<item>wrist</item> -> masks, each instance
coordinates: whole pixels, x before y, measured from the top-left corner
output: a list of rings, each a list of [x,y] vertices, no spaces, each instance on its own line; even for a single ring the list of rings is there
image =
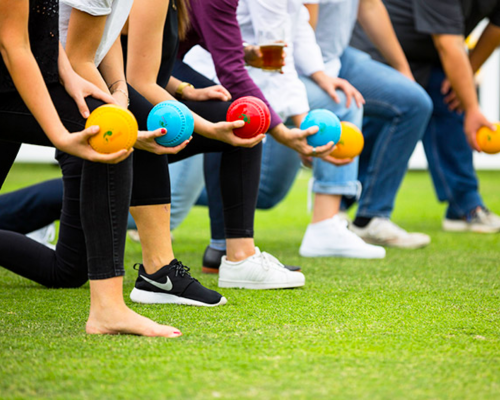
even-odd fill
[[[467,114],[472,114],[481,113],[481,111],[478,103],[473,104],[469,105],[464,105],[464,112]]]
[[[194,88],[193,85],[188,84],[182,91],[181,98],[187,100],[195,100],[196,98],[196,90],[198,90]]]
[[[281,123],[277,125],[272,129],[269,132],[273,137],[276,140],[281,143],[285,143],[286,139],[289,129],[282,123]]]
[[[317,71],[310,75],[310,77],[319,85],[321,85],[328,77],[325,73],[324,71]]]
[[[184,98],[184,91],[189,87],[194,90],[194,86],[191,84],[187,82],[181,82],[178,86],[175,92],[176,97],[180,98]],[[188,91],[189,93],[189,88]]]
[[[50,132],[51,133],[47,132],[47,136],[53,145],[58,149],[63,150],[66,137],[70,134],[68,130],[61,124],[59,127],[51,129]]]
[[[116,88],[111,93],[113,97],[117,98],[117,101],[125,107],[126,109],[130,105],[130,101],[128,91],[125,90],[120,88]],[[121,100],[119,99],[123,100],[123,105]]]

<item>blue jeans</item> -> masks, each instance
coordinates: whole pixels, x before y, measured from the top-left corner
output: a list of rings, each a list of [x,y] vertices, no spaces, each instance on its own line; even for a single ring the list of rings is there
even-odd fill
[[[463,217],[472,210],[479,206],[483,206],[483,202],[478,190],[478,180],[474,170],[472,151],[466,140],[463,128],[463,115],[448,110],[440,90],[445,74],[441,68],[435,68],[431,73],[428,84],[426,89],[434,104],[434,110],[423,139],[424,147],[435,189],[439,200],[448,203],[446,218],[457,219]]]
[[[260,182],[257,209],[269,209],[278,204],[288,193],[294,181],[301,164],[300,158],[297,152],[275,141],[271,135],[267,135],[263,148]],[[317,193],[334,194],[350,196],[356,196],[358,192],[357,171],[357,160],[345,167],[337,167],[316,158],[313,163],[313,191]],[[352,103],[348,110],[345,106],[346,98],[342,91],[337,92],[340,98],[340,103],[335,103],[331,97],[307,77],[300,78],[305,84],[311,109],[320,108],[325,108],[335,113],[341,120],[345,120],[360,126],[362,118],[363,110]],[[220,240],[224,238],[221,200],[217,196],[211,195],[207,198],[203,194],[199,202],[207,202],[209,206],[212,239]],[[212,154],[205,156],[205,171],[215,171],[219,168],[220,162],[218,155]],[[218,184],[215,173],[210,176],[205,177],[207,186],[212,186],[212,193],[216,194]],[[291,120],[286,122],[291,125]]]
[[[363,188],[359,203],[357,215],[364,217],[390,217],[394,207],[395,197],[406,172],[408,161],[417,143],[423,136],[432,112],[432,102],[423,88],[405,77],[394,69],[371,59],[369,55],[348,46],[341,57],[342,66],[338,76],[347,80],[360,91],[365,98],[363,128],[365,146],[359,160],[359,179]]]
[[[178,162],[169,165],[169,170],[171,182],[171,217],[170,226],[172,231],[178,227],[185,218],[199,197],[205,185],[203,175],[203,155],[199,154]]]

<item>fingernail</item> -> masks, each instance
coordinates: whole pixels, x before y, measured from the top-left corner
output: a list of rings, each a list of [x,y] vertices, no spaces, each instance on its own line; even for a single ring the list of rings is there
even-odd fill
[[[161,133],[163,133],[163,134],[167,132],[165,128],[161,128]]]
[[[88,118],[89,116],[89,112],[85,111],[83,115],[84,115],[84,118]]]

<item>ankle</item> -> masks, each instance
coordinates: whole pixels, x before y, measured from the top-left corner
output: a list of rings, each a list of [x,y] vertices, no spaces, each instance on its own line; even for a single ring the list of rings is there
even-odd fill
[[[240,249],[235,251],[229,252],[228,252],[226,257],[227,261],[234,262],[239,262],[244,260],[256,254],[255,249],[254,247],[252,250],[248,249]]]
[[[353,222],[353,223],[356,227],[363,228],[367,226],[370,223],[373,218],[374,217],[365,217],[357,216]]]
[[[163,257],[159,256],[151,257],[153,258],[143,259],[143,263],[144,269],[148,275],[154,274],[156,272],[162,268],[166,265],[169,265],[175,257],[172,255],[163,256]]]

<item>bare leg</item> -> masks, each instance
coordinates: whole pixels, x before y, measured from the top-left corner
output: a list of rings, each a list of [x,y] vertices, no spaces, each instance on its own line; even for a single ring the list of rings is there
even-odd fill
[[[341,196],[337,195],[323,194],[319,193],[315,194],[313,214],[311,223],[317,223],[331,218],[339,212],[341,200]]]
[[[89,334],[130,334],[154,337],[158,336],[171,338],[179,336],[183,334],[176,328],[156,323],[151,320],[136,313],[127,307],[123,299],[123,277],[115,277],[110,279],[98,280],[90,280],[91,301],[89,317],[86,326],[86,332]]]
[[[170,204],[164,204],[160,205],[138,206],[129,208],[136,223],[138,230],[142,249],[143,259],[143,264],[147,274],[152,274],[171,262],[175,258],[172,247],[170,232]]]

